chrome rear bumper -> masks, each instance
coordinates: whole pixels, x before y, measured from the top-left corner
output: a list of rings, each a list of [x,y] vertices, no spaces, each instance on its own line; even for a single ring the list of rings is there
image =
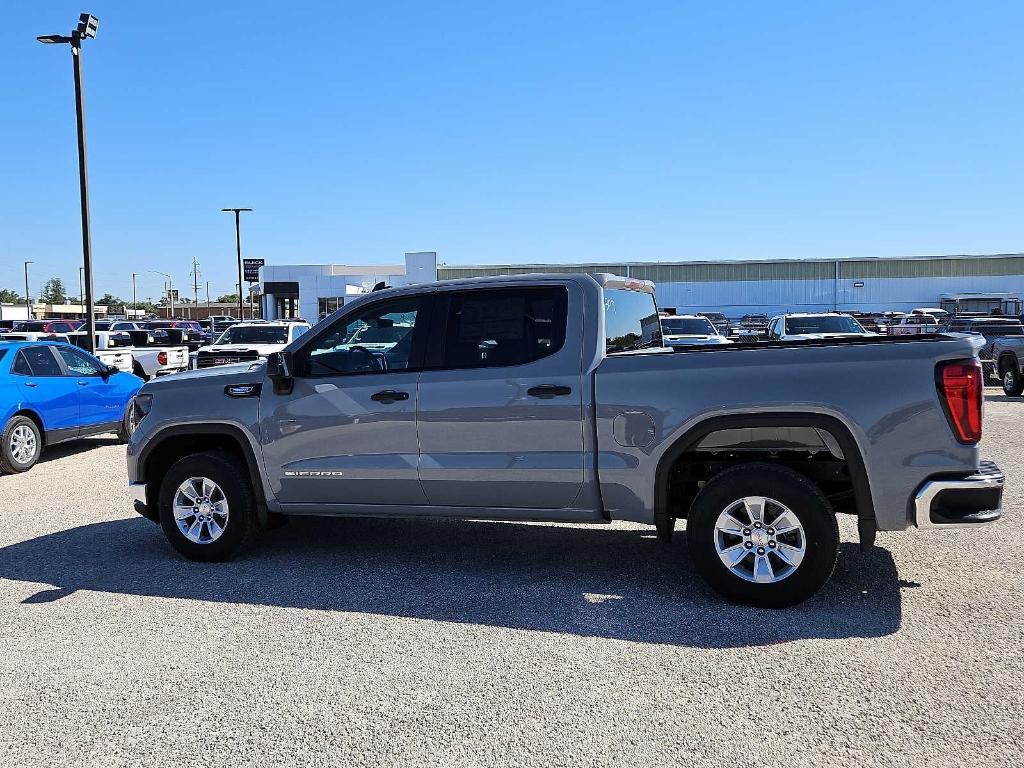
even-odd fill
[[[926,481],[917,492],[914,500],[915,524],[919,529],[956,528],[974,527],[995,522],[1002,514],[1001,502],[1005,475],[993,461],[982,461],[978,471],[968,477],[951,479],[944,478]]]

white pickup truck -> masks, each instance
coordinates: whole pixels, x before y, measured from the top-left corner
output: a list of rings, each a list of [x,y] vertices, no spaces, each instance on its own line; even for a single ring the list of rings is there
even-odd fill
[[[310,329],[311,325],[305,322],[283,321],[247,321],[234,324],[225,330],[213,344],[201,347],[190,354],[189,369],[199,369],[242,362],[257,362],[266,359],[269,355],[282,350],[290,343]]]
[[[128,371],[147,381],[155,377],[159,377],[186,370],[188,366],[188,347],[184,345],[174,346],[163,346],[155,345],[153,334],[147,334],[143,339],[139,333],[122,331],[96,331],[95,355],[104,361],[103,355],[114,354],[128,354],[130,362],[124,368],[120,363],[109,362],[122,370]],[[69,341],[79,347],[85,348],[85,332],[79,331],[67,335]]]
[[[886,327],[886,334],[894,336],[908,336],[937,333],[939,330],[939,323],[937,319],[931,315],[917,314],[903,316],[897,323],[891,324]]]

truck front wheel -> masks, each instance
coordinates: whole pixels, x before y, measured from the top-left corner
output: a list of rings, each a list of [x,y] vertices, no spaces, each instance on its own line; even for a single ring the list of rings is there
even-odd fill
[[[171,466],[160,485],[159,498],[159,515],[161,527],[172,546],[187,559],[199,561],[222,561],[230,559],[242,549],[254,526],[254,498],[248,473],[242,463],[235,457],[220,451],[211,451],[184,457]]]
[[[781,466],[757,463],[737,466],[721,472],[705,485],[692,504],[687,523],[688,546],[697,570],[713,589],[734,602],[765,608],[783,608],[799,603],[815,594],[830,578],[837,562],[839,538],[837,520],[830,504],[817,487],[802,475]]]

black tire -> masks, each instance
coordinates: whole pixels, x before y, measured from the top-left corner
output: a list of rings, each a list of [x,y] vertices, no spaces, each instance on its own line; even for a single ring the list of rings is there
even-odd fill
[[[134,430],[135,424],[133,418],[133,402],[131,399],[126,406],[126,410],[117,433],[117,438],[120,443],[124,444],[128,443]]]
[[[789,469],[771,464],[753,463],[734,467],[718,474],[703,487],[690,508],[687,525],[687,543],[696,569],[712,588],[731,601],[762,608],[783,608],[802,602],[816,593],[831,577],[838,558],[839,534],[836,516],[828,501],[816,486],[805,477]],[[747,581],[725,566],[716,549],[716,523],[723,512],[741,499],[752,496],[766,497],[787,506],[803,527],[805,550],[802,560],[789,575],[770,583]]]
[[[229,560],[243,549],[255,525],[255,501],[249,474],[243,462],[231,455],[218,450],[190,455],[177,461],[167,472],[160,486],[158,500],[160,524],[169,542],[180,554],[190,560],[212,562]],[[221,534],[214,540],[207,542],[192,541],[183,534],[174,518],[173,501],[180,486],[190,478],[210,478],[221,490],[228,506],[228,515]],[[204,530],[201,523],[198,531]]]
[[[1019,370],[1015,359],[1005,361],[1001,377],[1003,390],[1006,395],[1014,397],[1021,396],[1024,391],[1024,379]]]
[[[24,472],[30,469],[36,464],[42,453],[43,443],[38,425],[31,419],[22,415],[14,415],[5,425],[2,432],[0,451],[0,473],[9,474]],[[11,445],[15,430],[20,428],[28,428],[34,438],[35,444],[34,454],[26,461],[19,461],[14,455]]]

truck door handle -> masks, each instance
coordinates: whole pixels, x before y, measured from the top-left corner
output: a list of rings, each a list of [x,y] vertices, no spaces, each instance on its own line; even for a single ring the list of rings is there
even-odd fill
[[[563,396],[571,394],[571,387],[558,385],[540,385],[528,389],[527,393],[529,396],[547,399],[557,396]]]
[[[384,390],[371,395],[370,399],[381,403],[390,404],[399,401],[409,400],[409,394],[403,391],[389,390]]]
[[[35,388],[39,385],[35,382],[26,382],[25,385],[28,387]]]
[[[87,386],[89,382],[80,380],[76,383],[80,386]]]

